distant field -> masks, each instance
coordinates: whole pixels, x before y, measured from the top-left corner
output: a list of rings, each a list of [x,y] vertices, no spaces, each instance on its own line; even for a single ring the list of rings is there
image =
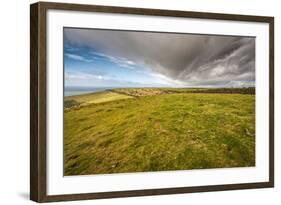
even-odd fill
[[[74,96],[71,96],[65,97],[65,104],[67,104],[65,107],[72,107],[70,102],[74,103],[72,104],[78,106],[78,105],[82,106],[84,105],[95,104],[104,102],[113,101],[124,99],[132,98],[132,97],[127,95],[116,93],[118,92],[105,91],[107,92],[102,92],[92,93]],[[69,105],[70,103],[70,106]]]
[[[132,88],[128,89],[119,89],[78,96],[66,97],[65,102],[64,127],[64,167],[65,175],[99,174],[133,172],[176,170],[211,168],[255,166],[255,101],[254,88],[240,89],[196,89],[150,88]]]
[[[183,93],[216,93],[233,94],[237,93],[238,94],[255,94],[255,88],[208,88],[159,88],[127,88],[115,89],[111,91],[113,92],[130,96],[139,97],[144,96],[157,95],[162,94]]]

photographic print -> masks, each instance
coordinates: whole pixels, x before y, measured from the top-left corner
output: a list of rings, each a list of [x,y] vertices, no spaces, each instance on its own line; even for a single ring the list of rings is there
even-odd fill
[[[63,31],[64,89],[64,176],[122,173],[222,168],[245,167],[255,166],[255,37],[245,36],[210,35],[180,33],[115,30],[64,27]]]
[[[274,187],[274,17],[185,11],[151,9],[94,5],[40,2],[30,5],[30,199],[37,202],[48,202],[188,193]]]

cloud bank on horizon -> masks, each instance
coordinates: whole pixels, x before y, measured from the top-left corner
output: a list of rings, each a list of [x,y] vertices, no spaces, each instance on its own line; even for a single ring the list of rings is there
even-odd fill
[[[255,38],[251,37],[185,34],[145,32],[108,30],[66,28],[64,28],[64,46],[65,86],[125,87],[147,87],[151,86],[182,87],[248,87],[255,86]]]

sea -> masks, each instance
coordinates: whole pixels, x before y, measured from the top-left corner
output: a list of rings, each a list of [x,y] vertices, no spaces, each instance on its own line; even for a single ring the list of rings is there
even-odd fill
[[[104,91],[110,89],[117,88],[115,87],[65,87],[64,92],[64,96],[69,96],[80,95],[90,93],[92,93]]]

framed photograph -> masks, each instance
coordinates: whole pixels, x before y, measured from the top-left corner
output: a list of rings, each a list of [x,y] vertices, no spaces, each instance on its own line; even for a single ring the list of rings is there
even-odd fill
[[[163,10],[39,2],[31,5],[30,31],[31,95],[30,113],[31,125],[30,148],[30,198],[36,202],[43,202],[184,193],[274,187],[274,17]]]

